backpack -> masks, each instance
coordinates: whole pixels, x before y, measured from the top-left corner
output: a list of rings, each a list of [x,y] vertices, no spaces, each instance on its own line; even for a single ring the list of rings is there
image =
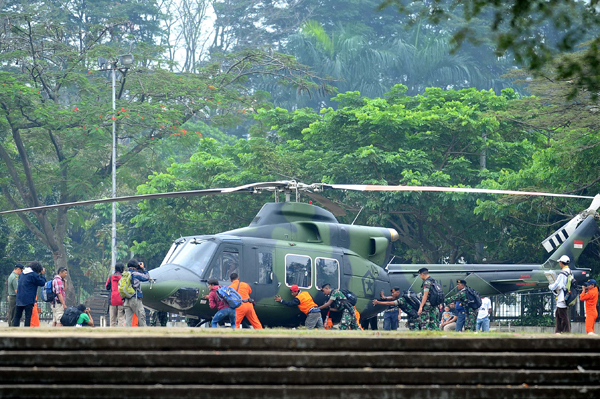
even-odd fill
[[[118,283],[118,290],[121,297],[127,299],[133,297],[135,293],[135,291],[132,285],[132,276],[130,271],[126,270],[122,273],[121,278]]]
[[[405,306],[400,306],[400,309],[407,314],[410,319],[415,319],[419,317],[417,310],[420,306],[420,302],[416,293],[412,291],[405,291],[402,295],[406,302]]]
[[[237,292],[234,288],[226,286],[227,287],[221,287],[217,290],[217,294],[219,298],[226,302],[231,309],[235,309],[239,307],[243,302],[241,295]]]
[[[63,316],[61,317],[60,322],[63,326],[75,326],[79,317],[83,312],[82,312],[76,307],[68,307],[64,312]]]
[[[53,302],[57,297],[58,296],[54,293],[52,285],[53,281],[54,280],[48,280],[44,285],[41,291],[41,297],[44,302]]]
[[[403,296],[406,300],[406,301],[412,308],[417,309],[420,307],[421,300],[419,298],[417,293],[409,290],[410,291],[404,291]],[[403,308],[402,310],[406,313],[407,313]]]
[[[579,296],[581,292],[581,288],[574,277],[573,277],[572,273],[568,273],[561,272],[560,274],[567,275],[567,281],[566,288],[564,294],[565,298],[565,302],[569,308],[570,307],[575,305]]]
[[[340,291],[343,293],[350,305],[355,306],[356,306],[357,301],[358,299],[356,295],[352,292],[346,289],[341,289]]]
[[[467,306],[470,308],[475,310],[480,308],[482,304],[482,301],[479,293],[471,287],[467,286],[466,288],[467,300]]]
[[[428,278],[431,282],[428,298],[428,300],[432,306],[437,306],[444,303],[444,294],[443,290],[441,286],[437,281],[432,278]]]

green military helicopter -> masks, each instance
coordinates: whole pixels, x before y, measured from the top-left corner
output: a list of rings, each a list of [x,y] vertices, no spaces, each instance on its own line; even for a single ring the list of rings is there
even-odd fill
[[[269,326],[295,326],[301,323],[302,315],[299,311],[282,306],[272,299],[276,294],[291,298],[288,288],[295,284],[311,293],[318,305],[327,300],[319,289],[326,282],[334,288],[347,288],[358,296],[357,308],[363,318],[372,318],[386,307],[372,305],[372,300],[379,297],[379,291],[389,292],[395,285],[402,290],[420,290],[421,281],[416,270],[426,266],[433,277],[441,283],[446,293],[452,290],[457,279],[466,279],[471,287],[488,296],[547,287],[548,282],[543,272],[559,268],[557,260],[566,253],[575,261],[599,229],[594,218],[596,209],[600,206],[600,196],[596,197],[591,207],[576,217],[544,241],[544,247],[555,251],[543,265],[443,264],[434,265],[402,264],[390,264],[392,245],[399,237],[395,229],[340,224],[334,214],[342,215],[343,209],[315,192],[329,188],[336,189],[370,191],[394,191],[398,190],[447,191],[449,188],[390,186],[325,185],[303,185],[292,182],[276,182],[225,190],[232,193],[250,189],[254,193],[266,190],[285,192],[289,195],[301,191],[332,210],[331,212],[314,205],[298,202],[266,203],[248,227],[213,235],[183,237],[175,241],[159,268],[149,271],[154,282],[143,286],[145,305],[153,309],[184,314],[206,320],[214,313],[203,298],[208,292],[206,283],[209,278],[217,278],[222,285],[229,285],[229,275],[234,272],[251,285],[257,314],[263,324]],[[589,277],[590,269],[572,269],[579,282]],[[489,194],[489,190],[472,190]],[[472,189],[455,189],[461,191]]]
[[[363,318],[371,318],[383,310],[384,306],[373,306],[372,300],[396,286],[403,290],[420,290],[421,281],[416,270],[427,266],[431,275],[442,284],[445,293],[452,292],[456,279],[464,279],[483,295],[489,296],[548,287],[545,272],[558,268],[557,259],[567,254],[575,263],[584,248],[598,231],[595,219],[600,202],[600,194],[596,197],[517,191],[439,187],[305,184],[289,181],[250,184],[238,187],[121,197],[0,212],[2,214],[87,204],[183,196],[217,195],[221,194],[274,192],[276,200],[283,193],[287,202],[266,203],[248,227],[217,234],[182,237],[174,241],[160,267],[150,271],[151,281],[142,285],[145,306],[156,310],[177,313],[198,319],[198,324],[211,319],[214,312],[203,297],[208,293],[207,279],[216,278],[223,285],[228,285],[230,273],[237,272],[241,280],[250,284],[257,314],[265,326],[298,326],[304,317],[297,309],[281,306],[272,299],[276,294],[290,299],[289,286],[296,285],[311,293],[319,305],[327,300],[319,289],[326,282],[334,288],[347,288],[358,296],[357,308]],[[335,217],[345,214],[342,208],[318,193],[328,189],[367,191],[429,191],[587,198],[593,198],[592,205],[541,243],[552,254],[543,265],[443,264],[390,264],[393,242],[400,238],[394,229],[340,224]],[[572,268],[573,274],[580,282],[588,278],[590,270]],[[299,194],[305,194],[328,209],[298,201]],[[288,201],[295,193],[296,202]]]

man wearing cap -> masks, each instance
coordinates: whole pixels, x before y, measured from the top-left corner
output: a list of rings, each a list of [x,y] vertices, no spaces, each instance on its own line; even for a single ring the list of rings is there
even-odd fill
[[[18,286],[18,280],[24,268],[23,264],[17,263],[14,268],[13,272],[9,275],[8,280],[8,305],[7,322],[9,326],[11,325],[15,315],[16,307],[16,298]]]
[[[311,295],[306,291],[300,291],[298,285],[292,285],[290,288],[291,295],[295,298],[291,301],[285,301],[279,295],[275,296],[274,300],[281,303],[286,306],[291,307],[297,306],[301,312],[306,315],[305,326],[308,329],[316,329],[314,328],[323,329],[324,327],[321,315],[321,311],[314,301]]]
[[[439,330],[439,310],[437,306],[432,306],[429,299],[429,295],[432,283],[433,283],[431,279],[427,268],[422,268],[418,270],[419,276],[423,281],[422,287],[423,293],[420,306],[418,312],[417,312],[420,318],[420,329],[423,330],[429,329],[430,330]]]
[[[455,295],[445,298],[445,304],[448,304],[452,302],[461,302],[463,308],[465,313],[464,323],[464,327],[465,331],[474,331],[476,323],[477,316],[477,312],[473,309],[468,306],[468,301],[467,292],[466,288],[467,284],[466,280],[460,279],[457,282],[457,287],[456,287],[458,291]],[[462,320],[459,316],[456,327],[456,331],[461,331],[463,326],[461,322],[458,322]]]
[[[396,302],[400,296],[400,287],[393,287],[391,290],[391,296],[387,297],[385,296],[383,291],[380,292],[380,296],[382,301],[387,301],[388,308],[384,312],[384,322],[383,329],[386,331],[394,331],[398,329],[399,325],[399,303]],[[380,303],[380,302],[374,299],[373,304],[376,305]]]
[[[588,335],[597,335],[595,332],[595,323],[598,316],[597,307],[598,298],[599,292],[598,293],[597,283],[595,279],[591,279],[584,283],[583,291],[580,295],[580,300],[585,302],[586,319],[585,320],[586,331]]]
[[[557,306],[555,315],[556,321],[555,333],[558,334],[565,332],[569,333],[571,331],[567,305],[565,301],[565,294],[568,277],[571,273],[569,266],[570,258],[566,255],[562,255],[559,259],[559,264],[562,270],[558,275],[555,282],[549,285],[549,290],[555,293]]]

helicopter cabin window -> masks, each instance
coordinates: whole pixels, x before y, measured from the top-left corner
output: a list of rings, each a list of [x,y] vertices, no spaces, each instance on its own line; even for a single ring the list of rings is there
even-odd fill
[[[339,287],[340,276],[339,263],[336,259],[324,258],[315,258],[316,287],[319,289],[326,283],[330,284],[333,289],[338,289]]]
[[[194,239],[187,241],[177,252],[177,250],[172,253],[169,260],[163,263],[167,263],[181,266],[190,270],[200,275],[203,273],[207,265],[214,253],[218,245],[214,241],[208,240]]]
[[[273,256],[272,252],[260,251],[258,253],[258,259],[259,275],[258,284],[271,284],[273,281]]]
[[[286,274],[286,284],[289,288],[293,285],[297,285],[301,288],[310,288],[312,285],[312,259],[308,256],[288,254],[285,258]]]
[[[239,273],[239,253],[236,249],[230,248],[226,248],[213,262],[205,277],[206,279],[210,279],[214,278],[220,281],[229,280],[232,273]]]

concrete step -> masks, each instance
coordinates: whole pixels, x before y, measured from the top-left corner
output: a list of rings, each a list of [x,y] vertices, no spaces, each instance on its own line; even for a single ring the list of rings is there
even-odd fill
[[[548,386],[540,387],[528,385],[510,386],[503,385],[493,386],[458,386],[451,387],[435,385],[407,386],[398,384],[384,385],[336,385],[331,381],[329,385],[290,385],[284,386],[262,385],[163,385],[85,385],[64,385],[51,389],[46,385],[20,385],[16,384],[0,386],[0,397],[8,399],[32,398],[57,399],[88,398],[184,398],[192,398],[229,399],[234,398],[257,399],[274,398],[283,399],[332,398],[355,399],[472,399],[476,398],[487,399],[509,398],[514,399],[548,398],[555,399],[596,398],[600,393],[600,386]]]
[[[328,332],[323,335],[304,334],[252,335],[234,331],[215,335],[157,335],[143,329],[128,333],[112,332],[107,334],[66,330],[59,332],[28,333],[18,336],[11,331],[0,338],[0,398],[156,398],[258,398],[262,399],[377,398],[512,398],[588,398],[600,395],[600,339],[580,336],[556,337],[485,337],[473,336],[455,337],[416,335],[408,337],[346,334],[342,332]]]
[[[107,336],[87,336],[75,335],[64,339],[50,335],[6,336],[0,338],[0,348],[7,350],[100,350],[112,350],[116,351],[131,350],[242,350],[246,351],[261,350],[277,351],[376,352],[402,351],[411,352],[446,352],[450,351],[458,353],[475,352],[493,352],[600,353],[600,339],[586,336],[548,337],[516,337],[512,338],[496,337],[473,337],[461,338],[433,336],[429,337],[417,337],[371,336],[349,335],[334,331],[328,336],[303,335],[299,336],[281,335],[268,336],[264,335],[256,336],[235,333],[210,336],[170,336],[166,335],[150,336],[138,336],[111,334]]]
[[[135,367],[96,367],[92,368],[68,367],[0,367],[0,384],[33,384],[37,383],[62,385],[71,384],[127,384],[134,381],[138,384],[201,384],[292,385],[326,385],[336,381],[347,385],[375,385],[390,384],[423,385],[437,384],[442,385],[546,385],[544,384],[591,386],[600,385],[600,371],[522,369],[518,370],[474,369],[461,368],[459,373],[452,369],[392,368],[303,368],[292,367],[280,368],[264,368],[170,367],[139,368]]]
[[[0,351],[0,367],[145,367],[291,367],[322,368],[326,367],[349,368],[365,367],[378,368],[404,368],[408,367],[433,368],[531,369],[529,368],[575,370],[579,367],[585,370],[600,370],[600,353],[560,353],[556,354],[533,352],[486,352],[482,353],[460,352],[399,352],[389,351],[371,352],[262,351],[258,352],[247,351],[193,350],[153,351],[141,350],[137,351],[77,350],[64,351],[48,350],[25,351],[11,350]]]

